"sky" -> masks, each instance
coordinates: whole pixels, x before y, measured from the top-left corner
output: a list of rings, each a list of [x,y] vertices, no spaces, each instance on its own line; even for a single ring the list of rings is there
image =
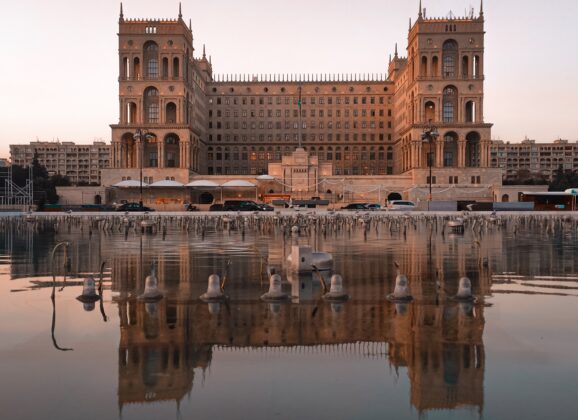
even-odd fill
[[[86,143],[101,139],[110,141],[110,124],[118,122],[118,1],[50,0],[4,1],[2,7],[3,22],[0,26],[0,40],[4,53],[0,66],[0,122],[2,129],[0,140],[0,157],[8,156],[8,145],[39,140],[56,140]],[[182,1],[183,19],[192,21],[197,57],[205,43],[216,73],[385,73],[389,57],[398,41],[401,52],[405,53],[409,18],[416,20],[419,0],[227,0],[195,1]],[[540,141],[551,141],[558,138],[578,141],[578,57],[576,53],[578,4],[575,0],[540,1],[536,0],[484,0],[486,24],[485,61],[485,121],[493,123],[493,138],[517,143],[526,137]],[[123,2],[125,18],[177,18],[179,1],[128,0]],[[422,0],[428,16],[464,15],[471,6],[478,13],[480,0]]]

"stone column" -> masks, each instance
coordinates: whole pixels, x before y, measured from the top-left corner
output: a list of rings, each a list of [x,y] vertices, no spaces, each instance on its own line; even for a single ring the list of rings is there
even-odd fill
[[[162,168],[163,166],[163,161],[161,158],[162,149],[161,151],[162,146],[162,142],[158,142],[157,145],[157,168]]]
[[[164,140],[159,142],[159,168],[165,168],[165,144]]]
[[[481,150],[480,151],[480,167],[485,168],[489,167],[489,146],[490,142],[486,140],[482,140],[480,143]]]
[[[443,148],[444,146],[443,139],[441,140],[438,138],[435,143],[435,167],[440,168],[444,167],[443,166]]]
[[[185,143],[185,163],[184,167],[188,170],[191,166],[191,145],[189,141],[188,141],[186,142]]]
[[[466,143],[464,139],[459,139],[458,142],[458,167],[460,168],[464,168],[465,166],[465,155]]]
[[[136,162],[136,166],[132,166],[138,168],[144,167],[142,160],[143,154],[143,149],[144,145],[142,141],[143,140],[138,140],[136,149],[137,155],[135,160]]]

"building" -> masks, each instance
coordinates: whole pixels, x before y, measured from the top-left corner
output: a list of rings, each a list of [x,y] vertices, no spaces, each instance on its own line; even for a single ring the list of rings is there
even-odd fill
[[[567,140],[558,139],[550,143],[538,143],[534,140],[526,139],[519,143],[513,143],[501,141],[493,141],[491,148],[491,167],[503,169],[503,181],[545,180],[543,182],[552,182],[556,171],[560,166],[566,171],[578,171],[578,142],[571,143]]]
[[[11,160],[13,165],[28,166],[36,155],[40,164],[46,167],[49,175],[60,175],[68,177],[72,183],[101,184],[101,171],[109,167],[110,163],[110,146],[101,141],[96,141],[91,144],[77,144],[73,142],[46,142],[36,141],[29,144],[15,145],[10,145]]]
[[[111,186],[123,180],[142,178],[148,183],[169,179],[186,183],[199,176],[254,177],[272,172],[288,174],[282,167],[284,157],[301,148],[332,172],[305,191],[294,189],[284,176],[273,190],[319,194],[319,184],[333,177],[346,178],[358,186],[381,185],[384,191],[406,191],[409,198],[427,198],[427,187],[432,184],[432,196],[449,190],[451,199],[461,195],[460,188],[466,188],[469,199],[493,199],[492,188],[501,184],[501,170],[490,167],[491,124],[484,122],[484,17],[482,4],[478,15],[460,17],[428,18],[420,4],[417,20],[409,26],[407,57],[401,57],[396,46],[385,75],[214,75],[212,60],[207,57],[204,45],[201,57],[196,59],[191,26],[184,23],[180,7],[178,19],[125,19],[122,8],[119,19],[119,87],[120,121],[112,126],[112,149],[111,167],[103,178],[104,185]],[[422,134],[434,124],[439,136],[431,139]],[[317,174],[327,171],[309,166]],[[307,172],[304,178],[316,178]]]

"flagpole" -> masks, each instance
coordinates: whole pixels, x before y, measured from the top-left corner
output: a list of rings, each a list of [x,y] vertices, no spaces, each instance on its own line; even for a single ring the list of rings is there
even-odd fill
[[[298,90],[299,94],[298,99],[298,110],[299,114],[298,131],[298,149],[302,147],[301,143],[302,139],[301,129],[302,131],[302,121],[301,102],[301,86],[299,86]]]

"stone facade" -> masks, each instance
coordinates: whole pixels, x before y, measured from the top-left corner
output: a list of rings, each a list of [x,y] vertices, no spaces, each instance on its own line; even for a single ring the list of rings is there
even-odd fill
[[[491,148],[491,167],[503,169],[504,181],[531,179],[531,178],[552,181],[556,171],[561,165],[564,170],[573,172],[578,171],[578,142],[571,143],[567,140],[556,140],[550,143],[538,143],[534,140],[526,139],[520,143],[513,143],[501,141],[493,141]]]
[[[72,142],[46,142],[36,141],[28,144],[10,145],[11,162],[15,165],[26,166],[30,165],[35,155],[36,155],[40,164],[46,167],[49,175],[60,175],[68,177],[72,183],[91,183],[100,184],[102,171],[110,166],[110,146],[100,141],[89,144],[76,144]]]
[[[299,146],[320,162],[331,164],[333,175],[357,176],[396,175],[428,166],[427,156],[431,153],[434,168],[454,168],[466,178],[479,175],[478,168],[488,168],[491,124],[484,123],[483,113],[483,88],[484,18],[482,9],[478,16],[427,19],[420,6],[417,20],[408,33],[408,58],[400,57],[397,52],[389,64],[389,75],[238,75],[214,76],[204,48],[202,58],[195,58],[191,28],[186,26],[180,12],[177,20],[127,20],[122,13],[119,20],[119,82],[120,122],[112,126],[112,171],[106,182],[119,182],[126,174],[125,169],[145,168],[155,180],[173,177],[172,168],[188,170],[190,175],[264,175]],[[433,124],[438,127],[440,135],[431,145],[422,142],[422,132]],[[139,129],[145,129],[147,134],[135,139],[133,134]]]

